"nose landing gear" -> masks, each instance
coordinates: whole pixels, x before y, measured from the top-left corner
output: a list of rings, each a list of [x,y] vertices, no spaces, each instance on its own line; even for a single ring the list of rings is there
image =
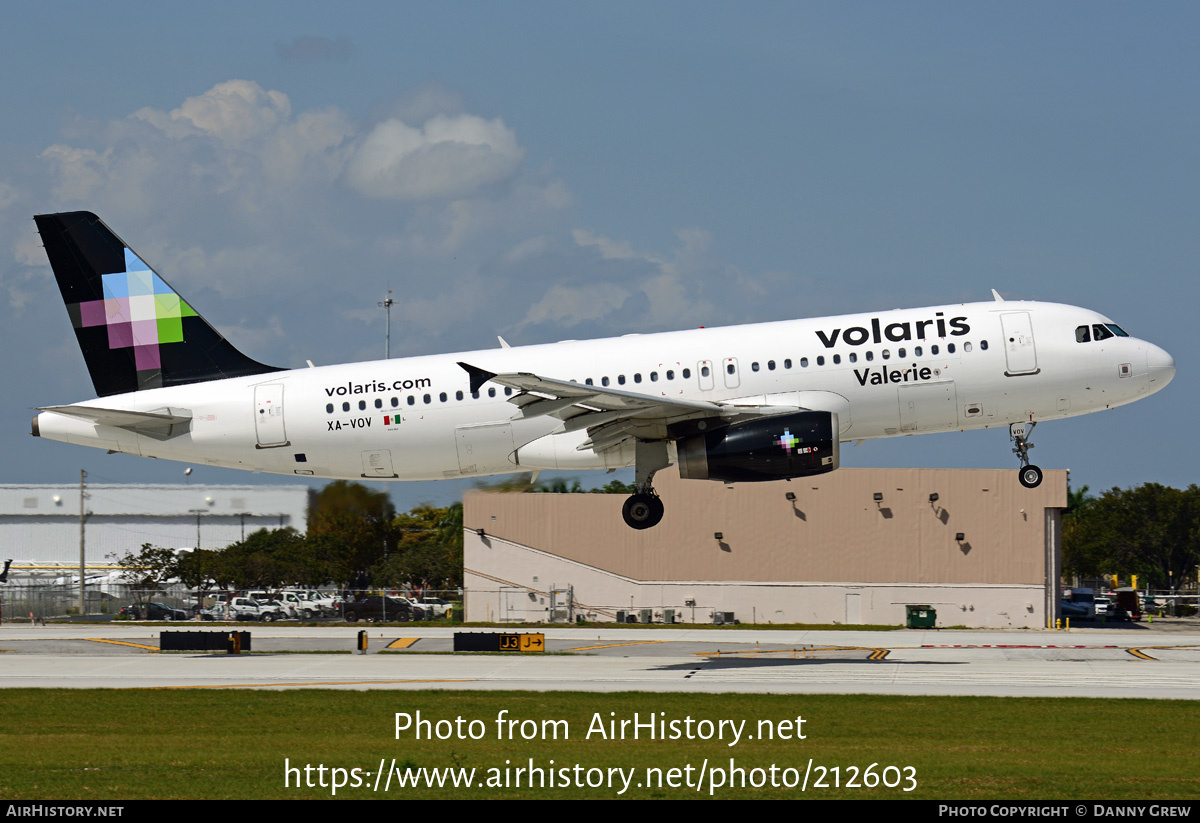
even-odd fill
[[[1028,453],[1029,449],[1035,447],[1030,441],[1033,428],[1037,425],[1035,421],[1027,423],[1016,423],[1010,424],[1010,439],[1014,444],[1013,453],[1017,455],[1021,465],[1019,472],[1019,481],[1025,488],[1035,488],[1041,484],[1043,477],[1043,472],[1039,467],[1030,463]]]

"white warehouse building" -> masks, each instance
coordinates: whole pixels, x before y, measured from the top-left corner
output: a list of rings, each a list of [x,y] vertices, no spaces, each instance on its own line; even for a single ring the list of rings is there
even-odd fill
[[[258,530],[290,527],[302,533],[306,530],[310,488],[302,485],[128,485],[87,483],[84,487],[82,532],[86,567],[97,570],[113,567],[111,556],[139,551],[143,544],[176,549],[221,549]],[[80,485],[0,485],[0,561],[12,558],[12,579],[43,576],[56,570],[80,568],[81,494]]]

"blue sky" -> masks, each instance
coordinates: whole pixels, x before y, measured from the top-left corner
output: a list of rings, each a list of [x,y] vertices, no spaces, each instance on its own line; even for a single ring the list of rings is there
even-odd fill
[[[92,389],[30,219],[41,211],[94,210],[234,343],[259,361],[295,366],[376,358],[383,352],[384,292],[395,289],[392,352],[404,355],[524,343],[987,299],[993,287],[1010,299],[1050,300],[1092,307],[1174,354],[1179,374],[1167,391],[1129,407],[1038,428],[1034,458],[1096,489],[1154,481],[1180,486],[1196,480],[1197,442],[1181,410],[1195,405],[1196,260],[1200,260],[1200,61],[1193,45],[1200,9],[1185,3],[450,3],[9,4],[0,36],[0,314],[10,354],[0,408],[1,482],[72,482],[85,467],[95,479],[179,483],[184,467],[35,440],[27,435],[33,407],[87,399]],[[868,442],[844,453],[844,466],[1015,466],[1004,431]],[[391,485],[397,505],[450,501],[466,483]],[[278,482],[276,477],[197,468],[195,482]]]

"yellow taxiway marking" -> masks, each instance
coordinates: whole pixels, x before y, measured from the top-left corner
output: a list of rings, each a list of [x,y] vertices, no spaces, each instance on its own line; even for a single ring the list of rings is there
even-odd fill
[[[693,652],[695,656],[713,657],[732,656],[767,655],[790,655],[794,658],[798,656],[807,659],[822,653],[851,652],[870,652],[867,660],[882,660],[890,654],[890,650],[872,647],[861,647],[840,646],[836,647],[809,647],[789,649],[778,649],[732,650],[724,652],[718,650],[714,652]]]
[[[373,685],[388,685],[434,683],[451,683],[476,682],[472,679],[416,679],[412,680],[354,681],[320,681],[288,683],[224,684],[192,685],[148,687],[132,687],[126,690],[180,690],[195,689],[246,688],[299,687],[311,687],[316,688],[332,686]]]
[[[409,648],[415,644],[420,638],[398,638],[387,646],[384,648],[391,649],[404,649]]]
[[[1126,649],[1128,653],[1141,659],[1159,661],[1159,658],[1154,657],[1144,653],[1143,649],[1158,650],[1185,649],[1195,649],[1198,647],[1193,644],[1186,644],[1184,645],[1167,645],[1147,647],[1137,647]]]
[[[128,646],[158,652],[160,651],[159,647],[136,643],[96,638],[87,638],[88,642],[106,643],[110,644]]]
[[[566,651],[574,652],[610,648],[641,645],[668,643],[676,641],[638,641],[634,642],[616,643],[611,644],[574,648]]]

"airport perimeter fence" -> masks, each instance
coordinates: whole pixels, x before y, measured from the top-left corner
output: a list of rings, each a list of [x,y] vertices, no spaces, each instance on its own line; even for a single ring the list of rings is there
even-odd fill
[[[166,620],[191,619],[199,609],[211,607],[232,597],[248,596],[268,602],[279,593],[272,591],[265,594],[243,590],[195,592],[178,583],[154,590],[144,590],[120,584],[107,582],[85,585],[83,619],[96,620],[159,619]],[[14,583],[0,584],[0,622],[38,622],[80,619],[80,596],[78,583]],[[417,590],[409,592],[388,589],[389,596],[407,596],[423,602],[435,597],[442,602],[423,611],[432,619],[462,623],[462,590]],[[379,589],[323,591],[331,596],[336,595],[338,602],[381,593]],[[313,615],[313,620],[341,620],[341,613],[336,609]]]

